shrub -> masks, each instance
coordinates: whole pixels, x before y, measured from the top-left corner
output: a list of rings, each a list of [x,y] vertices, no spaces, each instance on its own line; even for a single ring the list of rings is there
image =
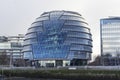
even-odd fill
[[[75,80],[109,80],[107,79],[112,80],[120,80],[120,71],[114,70],[2,70],[4,71],[0,70],[1,75],[4,75],[8,77],[18,77],[33,78],[43,78],[56,79],[60,79]]]

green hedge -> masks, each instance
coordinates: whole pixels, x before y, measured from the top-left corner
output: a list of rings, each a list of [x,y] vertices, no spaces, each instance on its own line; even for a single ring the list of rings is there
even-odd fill
[[[7,77],[19,77],[34,78],[42,78],[57,79],[61,79],[76,80],[109,80],[107,79],[112,80],[120,80],[120,71],[118,70],[119,71],[115,70],[2,70],[4,71],[0,70],[0,74],[3,75],[5,75]]]

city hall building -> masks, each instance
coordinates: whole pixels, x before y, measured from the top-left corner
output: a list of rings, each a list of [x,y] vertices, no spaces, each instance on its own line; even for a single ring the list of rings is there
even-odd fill
[[[51,67],[60,66],[70,66],[68,65],[75,66],[86,65],[91,58],[92,48],[92,40],[90,30],[88,24],[83,17],[79,13],[70,11],[51,11],[49,12],[45,12],[33,22],[31,26],[28,30],[25,36],[23,52],[24,52],[24,58],[32,61],[36,64],[34,65],[43,66]]]

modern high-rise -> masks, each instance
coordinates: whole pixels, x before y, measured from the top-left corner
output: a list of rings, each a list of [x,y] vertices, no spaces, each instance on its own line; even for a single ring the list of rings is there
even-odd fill
[[[101,41],[101,49],[102,63],[104,65],[120,65],[120,58],[119,60],[120,54],[120,17],[108,17],[110,18],[105,18],[100,20],[100,27]]]
[[[83,17],[79,13],[71,11],[66,11],[62,10],[64,11],[55,11],[45,12],[33,22],[31,26],[25,36],[23,52],[24,52],[24,58],[33,61],[41,66],[46,66],[50,67],[59,66],[64,66],[73,65],[77,66],[82,65],[86,65],[88,61],[89,60],[91,59],[92,47],[92,40],[90,30],[88,24]]]

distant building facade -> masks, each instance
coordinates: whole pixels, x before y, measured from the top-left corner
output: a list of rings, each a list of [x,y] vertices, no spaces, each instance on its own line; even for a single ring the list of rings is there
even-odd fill
[[[100,30],[101,44],[101,49],[102,63],[104,65],[109,65],[113,66],[116,65],[120,65],[120,58],[119,60],[120,54],[120,17],[108,17],[110,18],[105,18],[100,20]]]
[[[51,12],[47,12],[43,13],[40,17],[39,16],[36,20],[31,26],[28,30],[27,34],[25,36],[23,52],[24,52],[24,58],[27,59],[33,60],[41,66],[63,66],[74,65],[72,66],[86,65],[89,60],[91,59],[92,47],[92,40],[90,30],[88,27],[88,24],[85,20],[79,13],[70,11],[49,11]]]
[[[24,35],[22,34],[17,35],[19,36],[0,36],[0,55],[4,54],[3,53],[8,56],[11,58],[9,59],[13,59],[10,61],[13,61],[17,59],[22,59],[23,57],[22,48],[23,50],[23,45]]]

